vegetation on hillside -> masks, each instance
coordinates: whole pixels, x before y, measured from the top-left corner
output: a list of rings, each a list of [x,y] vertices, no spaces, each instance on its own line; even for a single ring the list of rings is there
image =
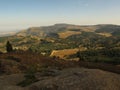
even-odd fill
[[[29,66],[30,65],[34,64],[33,67],[35,64],[35,68],[37,63],[41,62],[41,53],[45,57],[42,61],[42,63],[44,59],[46,59],[51,62],[55,63],[57,63],[59,67],[59,65],[58,62],[61,63],[61,62],[54,60],[55,61],[51,60],[52,56],[51,58],[47,58],[51,55],[52,52],[56,51],[60,53],[62,53],[62,59],[66,59],[66,58],[71,60],[77,57],[78,57],[83,61],[98,62],[114,64],[120,64],[120,43],[119,26],[109,25],[104,25],[88,26],[84,26],[66,25],[55,25],[53,26],[37,28],[30,28],[27,30],[16,34],[16,35],[8,37],[1,37],[0,40],[0,51],[3,52],[8,51],[8,52],[13,50],[6,50],[5,46],[7,41],[10,41],[9,45],[6,47],[12,47],[15,51],[8,54],[6,52],[5,54],[0,56],[1,57],[6,56],[0,61],[3,61],[3,63],[10,63],[10,65],[8,65],[8,67],[13,65],[14,68],[17,72],[21,72],[21,68],[19,67],[25,68],[22,70],[26,70]],[[60,38],[59,34],[62,33],[67,33],[65,32],[70,32],[70,34],[65,36],[65,38]],[[107,37],[97,33],[104,33],[104,32],[108,33],[112,36]],[[60,57],[60,55],[54,53],[53,59],[54,58],[55,59],[55,57]],[[25,53],[25,57],[21,52],[21,50],[28,51],[30,51],[26,53],[24,52],[22,53]],[[71,55],[71,50],[73,50],[76,49],[74,53],[77,53],[73,55]],[[80,50],[83,48],[85,48],[85,50]],[[12,60],[12,62],[9,62],[9,60]],[[64,50],[68,50],[66,51],[64,53]],[[20,35],[20,34],[24,34],[25,35]],[[10,43],[13,45],[13,46],[10,45]],[[14,67],[13,63],[14,64],[16,65]],[[25,65],[26,66],[21,66],[21,65]],[[29,53],[33,53],[33,55],[31,54]],[[78,53],[76,52],[81,51]],[[2,60],[5,59],[6,61]],[[11,56],[8,55],[12,55],[11,54],[13,55]],[[67,56],[64,55],[68,54],[67,55]],[[12,53],[14,53],[14,56],[13,54]]]
[[[81,61],[85,61],[89,62],[87,61],[91,62],[104,63],[106,63],[118,65],[120,64],[120,49],[101,49],[99,50],[94,50],[80,51],[73,55],[69,56],[69,58],[72,58],[79,57],[79,60]]]

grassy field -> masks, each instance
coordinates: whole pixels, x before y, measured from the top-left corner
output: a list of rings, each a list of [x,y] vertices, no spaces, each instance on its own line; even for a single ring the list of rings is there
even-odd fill
[[[65,57],[76,53],[80,50],[78,49],[66,49],[62,50],[53,50],[50,56],[55,56],[61,58],[65,58]]]
[[[64,32],[58,33],[60,38],[66,38],[72,35],[82,34],[81,33],[81,32],[70,31],[66,31]]]

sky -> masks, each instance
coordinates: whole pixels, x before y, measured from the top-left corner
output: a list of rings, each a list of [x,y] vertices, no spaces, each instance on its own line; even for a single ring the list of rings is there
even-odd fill
[[[120,25],[120,0],[0,0],[0,30],[1,32],[18,30],[25,29],[29,27],[41,26],[45,26],[52,25],[58,23],[64,23],[81,25],[85,25],[104,24],[116,24]]]

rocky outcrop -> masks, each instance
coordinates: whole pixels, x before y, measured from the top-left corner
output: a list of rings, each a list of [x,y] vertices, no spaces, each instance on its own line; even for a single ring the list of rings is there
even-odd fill
[[[4,75],[0,76],[0,90],[26,90],[23,88],[15,85],[18,83],[22,81],[23,79],[24,81],[24,75],[22,74],[15,74],[11,75]]]
[[[0,89],[3,90],[120,90],[120,75],[118,74],[108,72],[96,69],[92,69],[78,68],[70,68],[68,69],[60,70],[52,69],[48,69],[44,71],[35,74],[35,75],[39,81],[32,84],[28,86],[24,87],[17,86],[15,85],[23,80],[24,80],[24,76],[19,74],[14,75],[0,76]]]
[[[60,71],[60,74],[55,76],[46,76],[44,77],[45,76],[40,77],[42,76],[40,74],[39,78],[42,78],[42,79],[38,82],[35,83],[28,87],[28,90],[120,90],[120,84],[119,86],[120,80],[120,75],[108,72],[102,71],[103,70],[92,69],[76,68],[72,68],[70,69],[66,69],[62,71]]]

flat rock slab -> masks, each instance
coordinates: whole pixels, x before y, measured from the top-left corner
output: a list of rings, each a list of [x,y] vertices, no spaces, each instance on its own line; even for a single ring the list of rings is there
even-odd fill
[[[24,90],[22,87],[16,86],[16,84],[22,81],[23,79],[24,81],[24,75],[22,74],[15,74],[13,75],[8,75],[0,76],[0,90]]]
[[[68,68],[70,69],[65,69],[60,72],[60,74],[54,77],[50,77],[50,76],[41,80],[40,81],[35,83],[28,87],[29,90],[120,90],[120,75],[118,74],[108,72],[96,69],[92,69],[78,68]],[[41,76],[38,78],[42,78]]]
[[[104,71],[103,70],[95,69],[77,68],[68,68],[70,69],[58,70],[60,71],[53,70],[49,70],[49,74],[45,72],[45,76],[42,71],[42,74],[37,74],[37,78],[39,78],[39,81],[32,84],[28,86],[23,88],[15,85],[25,79],[23,74],[19,74],[9,75],[0,76],[0,90],[120,90],[120,74],[113,73]],[[57,75],[53,75],[53,73],[57,73]]]

